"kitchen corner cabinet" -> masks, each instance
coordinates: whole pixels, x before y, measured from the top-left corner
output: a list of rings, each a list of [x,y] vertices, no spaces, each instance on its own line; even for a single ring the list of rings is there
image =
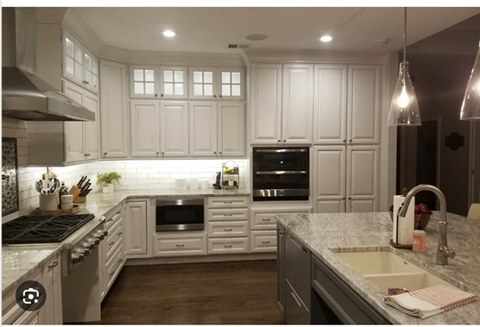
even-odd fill
[[[373,212],[377,210],[378,187],[378,146],[372,145],[351,145],[347,146],[339,145],[333,145],[329,146],[318,146],[314,147],[314,165],[316,173],[316,177],[314,181],[314,197],[316,201],[316,212],[320,213],[339,212]]]
[[[244,74],[243,69],[224,68],[189,67],[190,74],[189,79],[190,83],[189,88],[189,99],[218,100],[242,100],[244,97]]]
[[[122,158],[127,157],[128,151],[128,132],[127,83],[127,65],[102,60],[100,63],[100,96],[101,100],[100,104],[101,126],[101,152],[103,158]]]
[[[147,245],[147,201],[139,201],[137,202],[127,202],[125,205],[125,237],[124,239],[125,251],[127,258],[142,257],[147,257],[148,252]]]
[[[98,93],[98,62],[97,58],[75,39],[71,34],[64,30],[63,33],[63,76],[73,82],[96,94]]]
[[[99,113],[99,103],[98,96],[68,81],[64,80],[63,83],[63,91],[66,96],[84,106],[91,111],[95,113],[95,121],[91,122],[65,122],[66,162],[76,162],[85,160],[96,159],[100,158],[99,129],[99,122],[100,118]]]
[[[250,118],[251,144],[272,144],[285,143],[292,144],[303,144],[312,142],[313,83],[313,66],[300,64],[251,64],[251,113]]]

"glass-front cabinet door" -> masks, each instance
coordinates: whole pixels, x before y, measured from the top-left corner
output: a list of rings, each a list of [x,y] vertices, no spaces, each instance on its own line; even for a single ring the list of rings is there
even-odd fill
[[[187,98],[188,94],[187,89],[187,67],[159,67],[160,89],[160,97],[167,99],[183,99]]]
[[[155,71],[155,67],[135,66],[130,66],[130,91],[131,97],[136,98],[153,98],[157,96],[156,86]]]
[[[63,41],[63,76],[69,80],[95,93],[98,93],[98,62],[97,58],[72,36],[66,31],[64,31]]]
[[[242,69],[198,68],[190,68],[190,75],[191,80],[190,85],[190,98],[203,99],[211,99],[236,100],[243,99],[244,93],[244,78]]]

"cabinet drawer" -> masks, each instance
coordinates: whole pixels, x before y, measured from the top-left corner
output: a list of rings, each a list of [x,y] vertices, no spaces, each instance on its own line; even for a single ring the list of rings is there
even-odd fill
[[[248,237],[243,237],[241,238],[209,238],[208,243],[208,253],[211,254],[240,253],[248,253]]]
[[[111,258],[107,261],[106,265],[107,283],[107,291],[113,283],[116,277],[123,266],[125,260],[124,255],[124,250],[123,246],[119,246],[115,251]]]
[[[198,255],[202,255],[206,254],[206,236],[204,235],[202,236],[194,237],[172,238],[164,238],[160,236],[156,236],[154,247],[154,256],[175,256]]]
[[[220,221],[235,220],[248,220],[248,209],[246,208],[233,208],[231,209],[212,209],[208,210],[208,221],[215,221],[222,220]]]
[[[224,222],[217,221],[213,222],[208,222],[208,237],[248,237],[248,221],[230,221]]]
[[[251,252],[275,252],[277,247],[277,238],[276,231],[252,231],[251,234],[251,247],[250,245]]]
[[[276,222],[275,215],[277,215],[277,213],[267,212],[252,212],[251,228],[254,229],[268,229],[275,230],[276,228]]]
[[[123,242],[123,236],[122,225],[118,224],[114,230],[113,227],[111,232],[109,229],[109,235],[106,240],[105,249],[106,257],[106,261],[108,261],[118,246],[118,244]]]
[[[226,197],[209,197],[208,200],[208,207],[211,208],[221,208],[242,207],[248,207],[248,197],[244,196],[230,196]]]
[[[120,221],[122,217],[122,215],[121,211],[119,211],[115,213],[106,217],[106,228],[108,229],[114,224],[118,221]]]
[[[17,320],[19,320],[24,313],[28,313],[18,305],[16,301],[16,288],[15,288],[6,294],[2,294],[2,324],[18,324]],[[41,273],[39,268],[36,272],[26,277],[25,277],[24,281],[31,280],[41,283]]]

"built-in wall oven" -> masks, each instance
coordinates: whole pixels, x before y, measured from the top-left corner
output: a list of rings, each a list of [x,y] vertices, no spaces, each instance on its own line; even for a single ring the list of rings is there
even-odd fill
[[[292,200],[308,200],[310,192],[309,187],[309,147],[254,147],[252,156],[253,174],[253,201]]]
[[[156,232],[171,231],[196,230],[204,230],[204,198],[187,198],[183,199],[156,199]]]

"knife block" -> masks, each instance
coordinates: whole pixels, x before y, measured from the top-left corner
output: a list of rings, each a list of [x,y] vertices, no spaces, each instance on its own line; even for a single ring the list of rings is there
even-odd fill
[[[86,197],[82,197],[78,194],[80,194],[80,189],[75,185],[73,185],[70,190],[69,193],[69,194],[73,195],[73,203],[85,203],[86,201]]]

